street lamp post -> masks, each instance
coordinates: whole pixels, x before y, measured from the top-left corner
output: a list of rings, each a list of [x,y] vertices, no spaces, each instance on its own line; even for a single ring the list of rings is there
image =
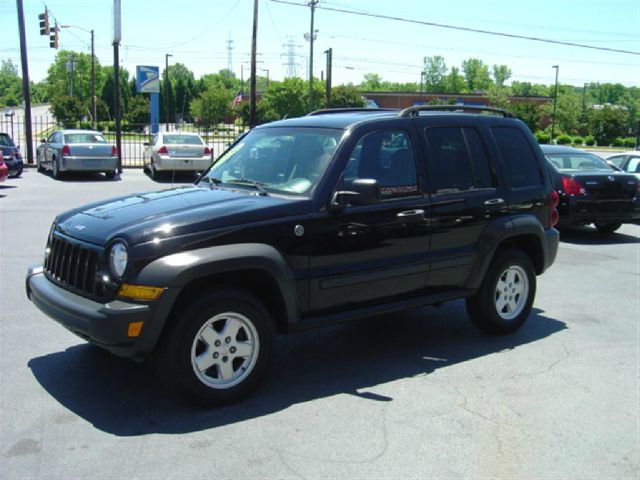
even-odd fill
[[[261,69],[261,71],[266,72],[266,76],[267,82],[266,81],[267,88],[269,87],[270,79],[270,73],[269,69]]]
[[[169,82],[168,71],[168,59],[174,55],[166,53],[165,56],[165,102],[164,100],[165,106],[165,130],[168,131],[169,129],[168,125],[169,123],[169,85],[168,80]]]
[[[555,134],[556,112],[557,105],[558,83],[558,78],[559,66],[557,65],[551,66],[556,70],[555,75],[555,84],[554,97],[553,106],[552,121],[551,140],[555,139]]]
[[[314,22],[315,8],[319,0],[310,0],[311,13],[309,37],[310,46],[309,69],[309,94],[308,105],[309,111],[313,110],[313,65],[314,45],[314,41],[317,35],[317,30],[314,30]]]
[[[97,114],[95,84],[95,51],[94,47],[95,43],[94,31],[93,29],[89,30],[79,26],[75,25],[61,25],[60,29],[61,28],[76,28],[91,34],[91,105],[92,127],[95,131],[97,124]]]

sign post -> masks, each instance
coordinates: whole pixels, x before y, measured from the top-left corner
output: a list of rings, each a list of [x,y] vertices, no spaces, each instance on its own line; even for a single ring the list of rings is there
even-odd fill
[[[159,132],[160,109],[159,106],[159,67],[151,66],[136,66],[136,88],[139,93],[150,93],[150,133],[155,134]]]

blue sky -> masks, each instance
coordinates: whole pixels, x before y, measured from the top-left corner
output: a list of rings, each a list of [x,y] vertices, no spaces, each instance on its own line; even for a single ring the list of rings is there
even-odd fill
[[[560,82],[579,86],[587,82],[617,82],[630,86],[640,86],[640,55],[623,54],[479,34],[327,11],[323,6],[460,26],[640,52],[640,0],[539,0],[534,2],[518,0],[337,0],[323,0],[316,11],[315,26],[318,32],[315,48],[314,71],[318,77],[325,68],[324,50],[332,47],[334,59],[334,84],[350,82],[359,83],[367,72],[379,73],[385,81],[418,82],[423,56],[442,55],[448,67],[459,66],[464,59],[475,57],[490,65],[506,64],[513,70],[512,80],[551,84],[555,80],[552,65],[560,65]],[[165,53],[173,54],[169,62],[182,62],[198,76],[228,67],[228,41],[232,40],[232,68],[240,78],[242,64],[247,78],[249,70],[253,0],[122,0],[122,28],[121,63],[133,74],[136,65],[164,65]],[[306,78],[309,46],[303,35],[309,31],[310,8],[260,0],[258,36],[259,74],[282,80],[287,73],[287,43],[293,46],[297,75]],[[60,24],[69,24],[95,30],[97,56],[102,64],[113,64],[112,33],[112,0],[48,0],[47,7]],[[39,35],[38,16],[44,9],[44,1],[24,0],[30,75],[33,80],[42,80],[55,56],[55,50],[48,47],[48,38]],[[20,57],[16,5],[15,0],[0,0],[0,59],[10,58],[19,65]],[[89,52],[89,34],[80,29],[63,29],[60,34],[60,48]],[[290,0],[302,4],[302,0]]]

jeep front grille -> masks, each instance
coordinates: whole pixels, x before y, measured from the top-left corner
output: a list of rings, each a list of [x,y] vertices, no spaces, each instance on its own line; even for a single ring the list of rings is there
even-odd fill
[[[54,235],[49,246],[49,251],[45,261],[44,269],[47,277],[53,282],[67,289],[95,298],[102,298],[104,290],[98,274],[98,266],[99,250],[89,247],[85,244],[75,242]]]

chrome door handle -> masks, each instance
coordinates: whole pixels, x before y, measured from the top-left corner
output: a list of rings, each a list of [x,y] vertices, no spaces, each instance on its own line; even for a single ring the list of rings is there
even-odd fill
[[[504,199],[500,198],[494,198],[492,199],[486,200],[484,203],[485,206],[497,205],[501,205],[505,203]]]

